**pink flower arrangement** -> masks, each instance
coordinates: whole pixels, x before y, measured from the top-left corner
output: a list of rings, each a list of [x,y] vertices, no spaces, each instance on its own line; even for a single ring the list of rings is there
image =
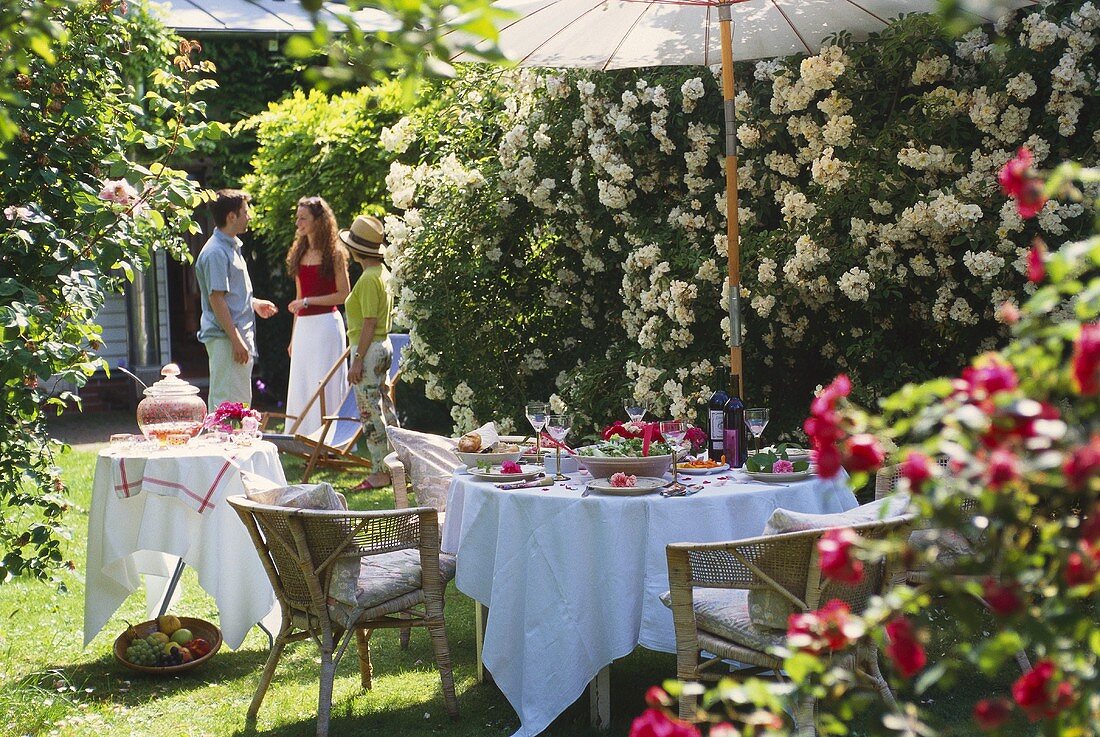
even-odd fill
[[[203,428],[208,430],[212,429],[223,432],[232,433],[239,429],[248,432],[258,432],[260,422],[260,413],[255,410],[249,409],[239,402],[222,402],[213,412],[208,414],[203,423]]]
[[[707,435],[700,427],[692,426],[688,428],[684,438],[691,444],[691,453],[697,453],[705,447],[707,442]]]
[[[522,467],[515,461],[506,460],[502,462],[500,469],[502,474],[518,474],[523,472]]]
[[[794,467],[792,461],[781,459],[773,462],[772,473],[794,473]]]
[[[622,472],[617,472],[610,477],[610,486],[617,488],[631,488],[636,487],[637,479],[636,475],[629,475]]]

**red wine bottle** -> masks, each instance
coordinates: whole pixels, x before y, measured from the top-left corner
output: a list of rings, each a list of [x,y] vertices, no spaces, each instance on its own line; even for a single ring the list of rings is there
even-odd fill
[[[726,461],[732,469],[744,466],[747,459],[747,429],[744,421],[745,413],[745,406],[739,395],[740,377],[735,374],[732,378],[730,395],[725,405],[724,412],[724,445]]]
[[[730,398],[723,387],[728,381],[728,372],[723,370],[718,386],[710,398],[707,405],[708,425],[708,450],[709,458],[713,461],[720,462],[722,457],[725,453],[724,447],[725,407]]]

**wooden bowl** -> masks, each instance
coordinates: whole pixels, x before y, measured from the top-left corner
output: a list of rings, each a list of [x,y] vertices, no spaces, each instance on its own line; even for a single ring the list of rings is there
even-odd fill
[[[166,666],[148,666],[131,663],[125,659],[125,652],[134,639],[129,629],[118,636],[114,642],[113,654],[120,663],[133,670],[154,675],[174,675],[193,669],[213,658],[223,644],[222,635],[218,626],[201,619],[181,616],[179,619],[182,627],[190,630],[195,638],[202,638],[210,644],[211,648],[207,654],[186,663]],[[140,639],[160,630],[155,619],[132,626]]]

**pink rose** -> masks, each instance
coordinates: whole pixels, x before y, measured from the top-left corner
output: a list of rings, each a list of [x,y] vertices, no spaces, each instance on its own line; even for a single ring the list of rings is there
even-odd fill
[[[1011,451],[1004,449],[998,449],[993,452],[989,459],[987,471],[987,481],[992,489],[997,489],[1020,477],[1019,461]]]
[[[1003,726],[1011,717],[1012,706],[1010,702],[1002,698],[996,699],[983,699],[976,704],[973,710],[973,717],[981,729],[989,731]]]
[[[622,472],[617,472],[610,477],[610,483],[613,488],[631,488],[636,486],[637,478],[635,475],[628,475]]]
[[[870,434],[864,433],[850,437],[846,444],[846,458],[844,464],[848,470],[857,472],[866,471],[875,471],[880,468],[885,458],[885,454],[876,438]]]
[[[1037,284],[1045,279],[1046,274],[1045,267],[1045,246],[1042,240],[1036,238],[1027,256],[1027,272],[1029,282]]]
[[[909,620],[905,618],[897,618],[887,623],[885,627],[889,642],[885,650],[896,669],[903,677],[910,678],[924,668],[927,660],[924,648],[917,639]]]
[[[859,537],[851,528],[831,529],[825,532],[816,544],[819,555],[819,566],[824,577],[854,585],[862,580],[864,572],[864,563],[853,555]]]
[[[1093,322],[1082,325],[1080,333],[1075,343],[1072,361],[1072,376],[1074,384],[1080,394],[1084,396],[1093,396],[1100,393],[1100,323]]]
[[[911,491],[919,492],[927,480],[932,479],[934,462],[927,455],[917,452],[909,452],[904,460],[900,465],[900,474],[909,481]]]
[[[638,717],[633,720],[628,737],[700,737],[700,732],[694,725],[674,719],[661,710],[654,708],[648,708]]]
[[[501,474],[517,474],[522,473],[522,467],[516,461],[505,460],[501,465]]]
[[[1018,213],[1024,220],[1033,217],[1041,211],[1046,201],[1042,183],[1032,169],[1033,158],[1027,147],[1021,147],[1018,151],[1016,157],[1007,162],[998,175],[998,179],[1004,193],[1016,200]]]
[[[840,600],[833,599],[819,610],[791,615],[788,620],[787,640],[790,647],[818,655],[828,652],[840,650],[847,646],[862,634],[864,628],[852,617],[850,607]]]
[[[992,578],[987,578],[983,584],[983,597],[992,612],[998,616],[1007,617],[1019,611],[1023,606],[1023,602],[1019,594],[1018,586],[1013,582],[1003,584]]]
[[[788,460],[781,459],[773,462],[772,473],[790,473],[794,472],[794,465]]]

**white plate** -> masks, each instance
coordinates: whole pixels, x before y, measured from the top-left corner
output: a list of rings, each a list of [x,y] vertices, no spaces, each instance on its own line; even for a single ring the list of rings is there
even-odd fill
[[[711,475],[727,471],[731,468],[728,464],[723,463],[721,465],[710,468],[686,468],[677,466],[677,474],[694,475]]]
[[[788,460],[794,461],[801,460],[810,460],[810,450],[801,448],[789,447],[786,452]],[[761,449],[761,452],[775,453],[775,446],[773,445]],[[750,450],[747,455],[752,455],[757,452],[754,450]]]
[[[765,482],[790,482],[804,480],[813,476],[813,470],[806,470],[806,471],[787,473],[754,472],[750,471],[744,471],[752,479]]]
[[[520,466],[524,470],[520,473],[513,473],[509,474],[501,473],[499,465],[493,465],[488,472],[478,469],[475,467],[467,469],[467,473],[481,481],[490,481],[494,482],[507,481],[525,481],[534,479],[538,474],[542,472],[542,468],[527,466]]]
[[[602,478],[594,479],[588,483],[588,487],[591,491],[607,495],[624,496],[635,496],[653,493],[666,486],[669,482],[661,478],[638,476],[634,487],[616,487],[612,486],[609,478]]]

